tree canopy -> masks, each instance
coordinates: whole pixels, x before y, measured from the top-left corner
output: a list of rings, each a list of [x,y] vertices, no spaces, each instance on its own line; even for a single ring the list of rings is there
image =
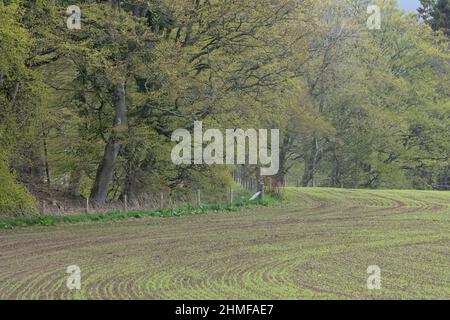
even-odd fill
[[[34,198],[50,198],[56,193],[66,200],[90,197],[96,206],[125,197],[131,201],[160,190],[185,193],[193,187],[220,193],[230,186],[235,169],[246,175],[258,174],[255,166],[174,165],[170,158],[172,132],[178,128],[192,129],[195,121],[203,121],[204,127],[224,130],[230,128],[280,129],[280,171],[272,180],[277,186],[293,180],[296,185],[360,188],[410,188],[425,189],[449,187],[450,119],[449,80],[449,2],[445,0],[422,0],[420,15],[404,14],[393,0],[374,0],[381,9],[381,29],[367,29],[369,1],[255,0],[179,0],[77,1],[81,11],[80,29],[67,28],[67,9],[74,2],[61,0],[0,0],[0,175],[5,192],[0,192],[0,213],[33,212]]]

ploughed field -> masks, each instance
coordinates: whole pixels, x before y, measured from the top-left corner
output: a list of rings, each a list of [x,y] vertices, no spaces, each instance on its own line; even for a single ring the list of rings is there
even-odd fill
[[[450,299],[450,192],[389,191],[318,189],[286,189],[287,204],[277,207],[254,207],[237,212],[168,218],[153,218],[125,221],[0,230],[0,299],[281,299],[390,299],[425,298]],[[66,287],[68,265],[78,265],[81,270],[81,290],[71,290]],[[368,290],[367,285],[367,267],[375,265],[381,267],[381,290]]]

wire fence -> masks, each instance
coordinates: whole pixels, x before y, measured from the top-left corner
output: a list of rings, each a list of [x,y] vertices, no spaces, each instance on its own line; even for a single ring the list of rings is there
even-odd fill
[[[163,192],[147,194],[134,197],[130,200],[126,195],[120,200],[109,201],[105,204],[100,206],[93,203],[90,199],[86,198],[73,199],[69,201],[60,201],[48,199],[41,200],[40,207],[40,215],[46,216],[51,215],[103,214],[114,212],[142,211],[160,209],[170,209],[192,207],[197,207],[210,204],[226,204],[248,200],[256,189],[251,189],[249,185],[248,188],[231,188],[226,191],[214,193],[204,191],[200,189],[192,190],[190,192],[180,193]]]

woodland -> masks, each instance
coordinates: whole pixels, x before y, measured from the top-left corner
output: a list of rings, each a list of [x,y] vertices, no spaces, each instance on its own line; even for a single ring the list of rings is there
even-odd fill
[[[280,129],[279,171],[271,180],[271,184],[304,187],[450,190],[450,63],[450,2],[446,0],[423,0],[418,13],[404,13],[393,0],[178,0],[94,1],[38,0],[0,0],[0,215],[23,215],[37,212],[42,200],[65,203],[89,198],[96,207],[124,199],[132,203],[143,197],[162,192],[184,195],[198,189],[211,194],[226,193],[237,178],[252,178],[258,174],[258,165],[221,165],[175,164],[171,161],[172,133],[179,128],[193,129],[194,121],[202,121],[205,129]],[[381,29],[370,29],[367,25],[369,3],[381,8]],[[80,16],[73,16],[67,9],[71,4],[80,7]],[[81,28],[70,28],[71,19],[78,19]]]

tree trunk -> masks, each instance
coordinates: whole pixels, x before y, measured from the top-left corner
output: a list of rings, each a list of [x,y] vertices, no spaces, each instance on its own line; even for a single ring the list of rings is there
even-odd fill
[[[337,143],[333,142],[332,151],[333,155],[331,176],[330,187],[339,187],[340,185],[339,176],[340,178],[340,163],[337,154],[337,149],[336,144]]]
[[[68,188],[68,192],[70,196],[77,197],[81,196],[80,195],[81,185],[82,174],[82,170],[78,168],[73,170],[72,170]]]
[[[120,197],[122,200],[126,196],[129,203],[135,204],[137,200],[136,198],[137,190],[137,183],[139,172],[141,171],[139,165],[133,157],[136,151],[134,146],[128,145],[125,149],[126,158],[125,161],[125,179],[122,193]]]
[[[283,140],[280,150],[279,161],[279,170],[277,174],[275,175],[277,188],[278,187],[284,187],[286,183],[285,178],[288,172],[287,164],[288,158],[288,153],[290,149],[292,146],[292,140],[289,135],[289,133],[286,133]]]
[[[303,174],[302,185],[303,187],[307,187],[310,186],[314,179],[314,176],[319,157],[319,151],[318,140],[315,134],[312,140],[311,149],[311,153],[309,158],[305,164],[304,175]]]
[[[126,109],[126,104],[125,83],[120,83],[114,86],[114,94],[115,116],[112,132],[107,142],[102,160],[98,168],[95,181],[91,191],[91,198],[94,205],[103,206],[106,202],[108,193],[109,185],[113,177],[117,159],[121,147],[120,136],[120,128],[124,128],[127,124]]]
[[[276,186],[279,187],[284,187],[286,184],[286,176],[287,172],[286,167],[286,160],[282,157],[280,157],[280,165],[278,173],[275,175],[276,181]]]
[[[46,180],[48,188],[50,188],[51,184],[50,172],[48,160],[48,151],[47,138],[47,134],[44,134],[43,142],[44,152],[44,162],[45,168]]]
[[[122,199],[124,199],[126,195],[128,202],[134,205],[137,201],[137,197],[136,196],[137,192],[136,181],[135,182],[136,177],[135,177],[131,174],[127,174],[126,179],[124,186],[124,189],[120,197]]]

